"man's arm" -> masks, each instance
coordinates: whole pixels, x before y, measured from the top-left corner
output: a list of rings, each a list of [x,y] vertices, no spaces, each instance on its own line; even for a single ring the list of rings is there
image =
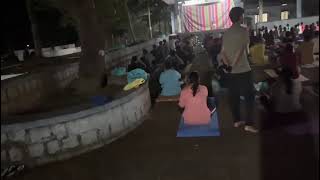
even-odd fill
[[[224,46],[221,51],[222,59],[223,63],[228,66],[230,65],[230,61],[228,57],[227,56],[226,51],[225,53]]]
[[[232,67],[236,65],[237,65],[244,53],[247,49],[247,46],[245,46],[239,50],[236,54],[235,60],[231,65]]]

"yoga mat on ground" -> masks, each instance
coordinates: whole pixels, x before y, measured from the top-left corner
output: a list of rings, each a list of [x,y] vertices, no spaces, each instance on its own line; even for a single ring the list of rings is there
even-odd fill
[[[219,126],[218,121],[218,115],[216,110],[211,116],[211,119],[210,124],[206,125],[188,125],[184,124],[184,120],[183,117],[181,117],[179,127],[177,134],[177,137],[211,137],[220,136]],[[212,103],[214,99],[207,99]],[[211,103],[210,105],[208,101],[209,106],[213,106],[212,105]]]

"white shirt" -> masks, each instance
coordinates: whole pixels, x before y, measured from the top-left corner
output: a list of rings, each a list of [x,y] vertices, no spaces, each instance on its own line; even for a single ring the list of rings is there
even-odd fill
[[[317,37],[312,40],[314,43],[313,53],[319,53],[319,37]]]
[[[175,50],[176,49],[175,44],[176,40],[174,39],[173,39],[169,41],[169,46],[170,50]]]

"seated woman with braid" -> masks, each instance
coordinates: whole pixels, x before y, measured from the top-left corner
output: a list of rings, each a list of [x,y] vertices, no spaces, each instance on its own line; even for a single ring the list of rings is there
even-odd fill
[[[199,84],[200,78],[199,79],[199,74],[197,72],[193,72],[189,75],[188,84],[181,92],[179,102],[179,106],[184,109],[183,113],[182,115],[184,119],[184,123],[188,125],[204,125],[209,124],[211,117],[211,113],[207,105],[208,90],[207,87]]]

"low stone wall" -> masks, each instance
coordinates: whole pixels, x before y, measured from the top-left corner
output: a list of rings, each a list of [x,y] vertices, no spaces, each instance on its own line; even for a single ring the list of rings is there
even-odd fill
[[[24,163],[30,167],[50,162],[66,159],[80,154],[102,146],[109,143],[127,133],[141,123],[151,107],[150,97],[148,85],[144,85],[127,96],[102,106],[97,107],[71,114],[45,119],[36,120],[24,123],[20,123],[8,125],[1,125],[1,164],[5,166],[12,163]]]
[[[55,68],[47,69],[43,72],[27,74],[1,81],[1,116],[24,112],[29,110],[41,103],[41,100],[62,89],[66,87],[70,82],[78,77],[78,63],[74,63],[72,64],[66,65]]]
[[[4,116],[12,114],[21,113],[32,109],[37,105],[41,104],[42,99],[47,97],[60,90],[64,88],[73,80],[77,78],[78,74],[79,65],[77,62],[72,64],[66,65],[49,69],[47,68],[40,72],[30,73],[12,78],[1,81],[1,116]],[[137,55],[138,56],[142,54],[142,49],[145,48],[150,50],[153,44],[157,43],[160,39],[154,39],[149,41],[130,47],[109,53],[105,58],[107,71],[111,69],[116,66],[125,66],[129,63],[132,56]]]

